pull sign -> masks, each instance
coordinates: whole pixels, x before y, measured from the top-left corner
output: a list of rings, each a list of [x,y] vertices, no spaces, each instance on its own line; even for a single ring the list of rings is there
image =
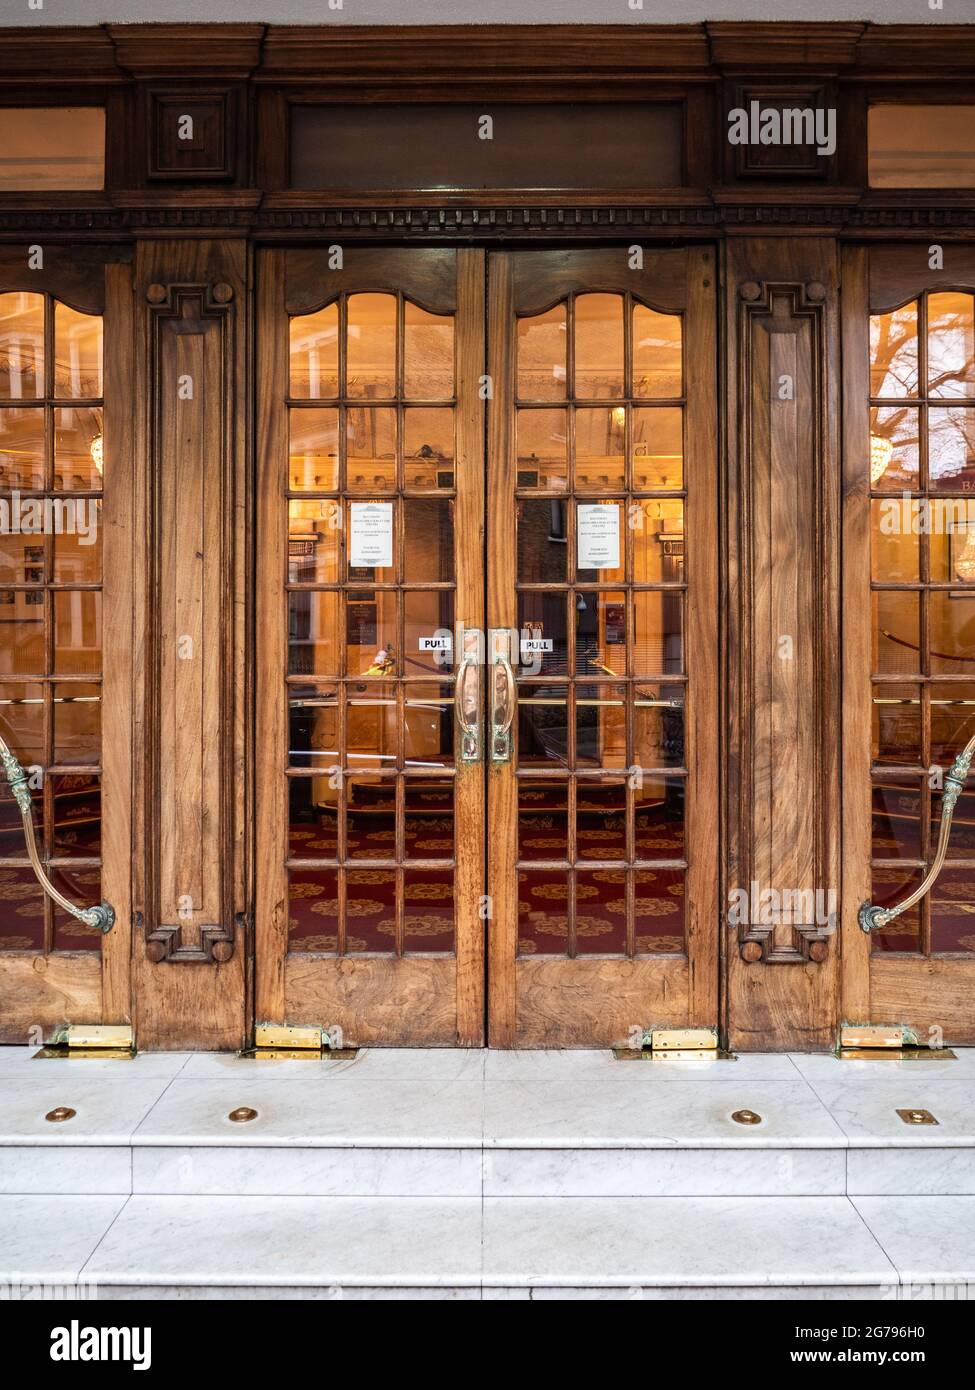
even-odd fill
[[[435,636],[419,637],[418,649],[422,652],[447,652],[451,650],[451,637],[444,635],[433,635]]]
[[[520,648],[522,655],[529,655],[535,653],[545,653],[553,651],[553,640],[541,638],[522,638],[520,642]]]

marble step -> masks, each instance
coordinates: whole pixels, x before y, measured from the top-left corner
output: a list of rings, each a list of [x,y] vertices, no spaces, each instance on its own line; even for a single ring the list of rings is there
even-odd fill
[[[88,1295],[103,1298],[303,1297],[324,1299],[423,1298],[872,1298],[888,1300],[962,1296],[975,1291],[975,1197],[772,1197],[484,1198],[103,1196],[0,1197],[0,1277],[13,1299],[42,1284],[64,1287],[80,1282]]]
[[[147,1054],[130,1061],[36,1061],[22,1048],[0,1054],[0,1193],[126,1196],[513,1198],[975,1196],[975,1057],[968,1051],[954,1064],[840,1063],[833,1058],[750,1055],[734,1063],[693,1066],[616,1063],[603,1053],[368,1052],[353,1062],[249,1062],[226,1056]],[[909,1127],[896,1112],[907,1107],[931,1110],[937,1125]],[[745,1107],[762,1117],[757,1125],[739,1125],[732,1114]],[[44,1117],[58,1106],[71,1107],[74,1117],[56,1125]],[[228,1117],[243,1106],[257,1114],[241,1124]]]

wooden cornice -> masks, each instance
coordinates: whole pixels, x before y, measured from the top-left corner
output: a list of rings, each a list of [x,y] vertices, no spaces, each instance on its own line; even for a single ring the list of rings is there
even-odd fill
[[[694,24],[573,25],[301,26],[246,24],[144,24],[0,29],[0,79],[10,82],[109,84],[147,78],[252,80],[265,86],[304,87],[327,84],[330,90],[383,93],[429,87],[427,99],[475,86],[512,93],[563,80],[569,89],[618,82],[624,89],[642,81],[658,85],[714,81],[727,75],[821,75],[877,81],[887,78],[901,82],[972,77],[975,72],[975,25],[757,22],[714,22]]]

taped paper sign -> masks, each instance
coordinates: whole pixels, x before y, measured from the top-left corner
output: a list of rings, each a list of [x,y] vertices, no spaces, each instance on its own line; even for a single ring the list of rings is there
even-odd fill
[[[391,567],[393,563],[393,503],[364,503],[352,502],[350,506],[349,547],[349,566],[354,567],[381,568]]]
[[[620,506],[616,504],[579,504],[577,508],[577,563],[579,569],[618,569],[620,565]]]

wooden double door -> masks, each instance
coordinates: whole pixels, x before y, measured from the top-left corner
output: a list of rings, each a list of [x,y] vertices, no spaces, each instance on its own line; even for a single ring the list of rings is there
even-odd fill
[[[485,252],[474,249],[328,249],[263,251],[258,262],[255,998],[255,1021],[337,1028],[348,1042],[409,1045],[590,1046],[623,1042],[648,1026],[716,1026],[718,992],[716,273],[711,249],[627,250]]]

